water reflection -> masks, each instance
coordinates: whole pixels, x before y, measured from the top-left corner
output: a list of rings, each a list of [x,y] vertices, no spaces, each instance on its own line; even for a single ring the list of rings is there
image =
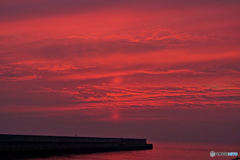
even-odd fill
[[[153,150],[132,151],[112,152],[98,153],[90,154],[72,155],[68,155],[59,157],[39,158],[33,160],[171,160],[175,159],[180,160],[207,160],[205,159],[214,160],[230,160],[236,157],[213,157],[215,158],[210,157],[210,151],[221,152],[236,152],[240,153],[240,145],[224,145],[210,144],[188,143],[176,143],[156,142],[148,142],[154,144],[154,146]]]

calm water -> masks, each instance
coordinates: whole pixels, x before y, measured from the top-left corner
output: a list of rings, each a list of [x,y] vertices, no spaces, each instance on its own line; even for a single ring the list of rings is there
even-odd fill
[[[210,144],[182,143],[150,142],[148,143],[153,143],[154,147],[154,150],[132,151],[111,152],[101,153],[87,154],[77,155],[73,155],[53,157],[45,158],[38,158],[33,160],[82,160],[80,159],[87,160],[176,160],[212,160],[230,160],[236,157],[213,157],[215,158],[210,157],[210,151],[221,152],[236,152],[240,153],[240,145],[224,145]]]

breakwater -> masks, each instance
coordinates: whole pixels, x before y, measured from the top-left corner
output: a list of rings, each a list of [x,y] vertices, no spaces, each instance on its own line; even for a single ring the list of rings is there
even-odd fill
[[[152,149],[152,144],[147,144],[145,139],[120,138],[107,138],[85,137],[77,137],[55,136],[48,136],[26,135],[18,135],[0,134],[0,154],[2,158],[9,159],[20,158],[35,157],[50,156],[54,155],[71,154],[90,153],[99,152],[120,151],[139,150]]]

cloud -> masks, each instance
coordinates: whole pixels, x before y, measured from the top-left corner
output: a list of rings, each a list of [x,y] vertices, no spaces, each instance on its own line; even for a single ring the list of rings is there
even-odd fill
[[[131,0],[125,1],[127,0],[118,0],[114,1],[108,0],[102,0],[101,2],[96,0],[91,0],[87,1],[81,0],[78,1],[74,0],[49,0],[33,1],[27,0],[21,1],[14,0],[10,2],[3,0],[1,3],[1,9],[0,7],[2,17],[0,17],[3,20],[12,20],[32,18],[52,16],[59,15],[63,15],[77,13],[83,13],[81,14],[102,10],[111,9],[122,8],[123,12],[126,8],[133,10],[164,10],[169,9],[167,10],[178,9],[188,9],[193,7],[196,8],[200,6],[203,7],[209,6],[214,7],[233,5],[240,4],[236,0],[208,1],[198,0],[194,1],[184,0],[179,1],[173,0],[166,2],[167,1],[151,0],[146,2],[142,0],[138,1]]]
[[[25,0],[1,0],[0,5],[0,30],[4,32],[0,36],[0,121],[3,131],[14,133],[54,133],[71,134],[77,131],[88,136],[138,136],[160,140],[193,141],[210,141],[209,135],[216,137],[216,132],[221,134],[214,140],[222,143],[222,136],[239,137],[239,130],[235,127],[239,122],[240,89],[239,20],[239,0],[172,0],[168,1],[158,0],[100,0],[43,0],[39,1]],[[227,130],[221,127],[228,126]]]
[[[23,76],[17,77],[7,76],[9,77],[0,76],[0,81],[3,80],[4,80],[7,81],[5,80],[16,81],[31,80],[32,80],[40,78],[42,78],[36,75],[30,75],[28,76]]]

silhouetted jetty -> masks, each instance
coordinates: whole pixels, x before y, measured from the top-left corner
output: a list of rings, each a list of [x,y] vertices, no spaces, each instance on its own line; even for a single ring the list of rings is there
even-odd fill
[[[0,134],[0,153],[1,159],[5,158],[6,159],[20,158],[35,157],[41,157],[57,155],[70,154],[90,153],[99,152],[121,151],[140,150],[152,149],[153,145],[151,144],[147,144],[145,139],[120,138],[107,138],[85,137],[77,137],[55,136],[48,136],[26,135],[18,135]]]

